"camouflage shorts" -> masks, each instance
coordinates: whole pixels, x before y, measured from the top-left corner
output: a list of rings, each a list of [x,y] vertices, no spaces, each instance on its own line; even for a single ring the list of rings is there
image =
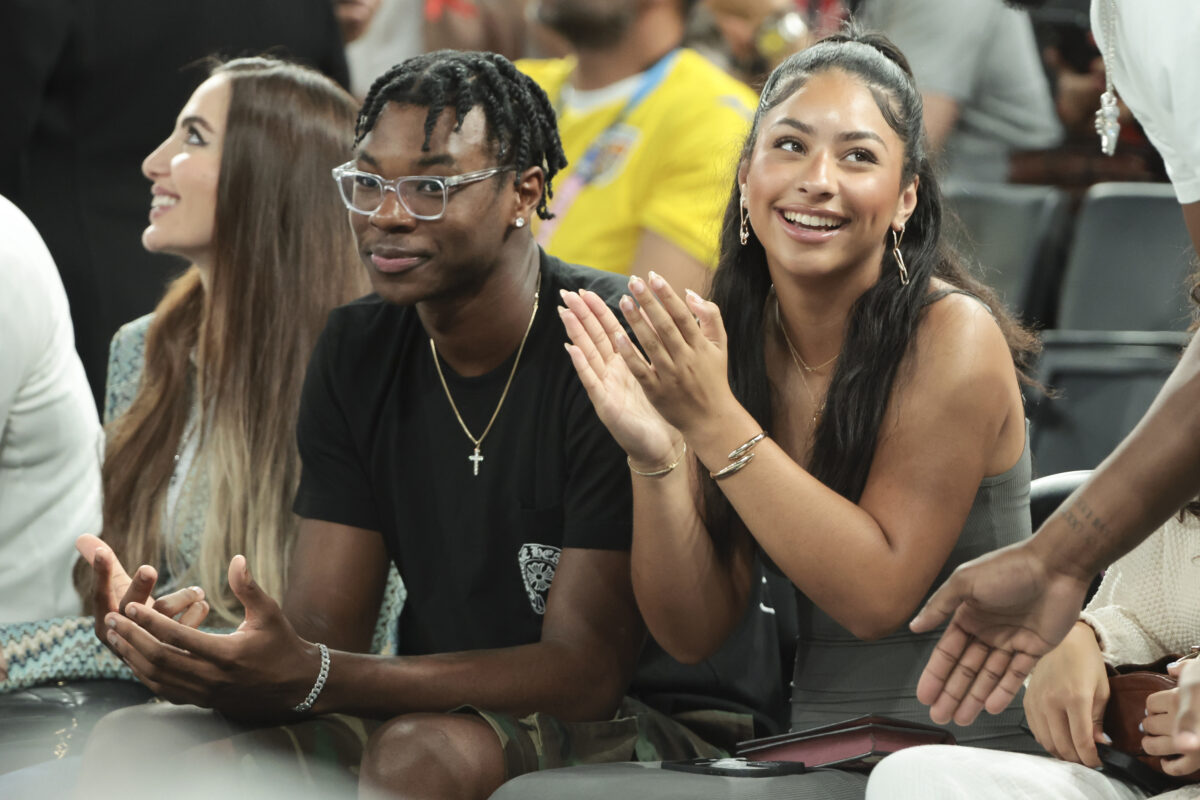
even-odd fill
[[[525,773],[559,767],[619,761],[654,761],[725,756],[734,743],[755,735],[751,715],[713,710],[684,712],[668,716],[631,697],[625,697],[613,719],[594,722],[565,722],[548,714],[537,713],[520,718],[463,707],[458,712],[479,714],[493,729],[501,741],[508,779]]]
[[[453,712],[477,715],[497,733],[503,752],[507,779],[540,769],[619,761],[653,761],[724,756],[736,741],[754,736],[752,716],[717,710],[683,712],[669,716],[627,696],[612,719],[592,722],[565,722],[542,712],[518,718],[465,706]],[[239,757],[241,772],[256,771],[256,756],[275,762],[289,761],[314,785],[329,787],[355,780],[368,738],[383,722],[340,714],[331,714],[293,724],[253,729],[236,734],[218,746]]]

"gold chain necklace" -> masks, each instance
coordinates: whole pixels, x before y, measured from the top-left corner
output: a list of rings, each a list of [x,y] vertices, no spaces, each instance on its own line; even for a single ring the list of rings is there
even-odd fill
[[[467,459],[473,463],[473,475],[478,476],[480,464],[484,459],[480,452],[482,443],[492,428],[508,393],[537,313],[539,302],[541,275],[539,271],[534,297],[533,309],[525,332],[518,348],[515,360],[497,405],[483,432],[477,438],[470,432],[452,396],[442,370],[434,341],[430,337],[430,346],[435,367],[442,386],[460,427],[474,446],[474,451]]]
[[[834,356],[834,358],[815,368],[809,368],[800,357],[790,340],[785,327],[783,326],[778,298],[776,297],[776,321],[793,361],[796,366],[806,391],[814,408],[812,419],[814,426],[819,422],[825,408],[826,396],[822,396],[819,402],[805,375],[805,371],[812,372],[830,363],[837,358],[840,354]]]
[[[798,361],[798,366],[809,373],[813,373],[831,364],[839,358],[840,352],[836,354],[831,358],[825,362],[814,367],[807,364],[794,348],[791,348],[789,340],[789,344],[794,360]]]

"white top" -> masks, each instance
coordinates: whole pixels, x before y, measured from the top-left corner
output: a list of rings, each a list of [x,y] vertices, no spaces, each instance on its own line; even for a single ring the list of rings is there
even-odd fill
[[[1106,571],[1101,586],[1080,617],[1096,630],[1106,662],[1113,665],[1150,663],[1170,653],[1186,653],[1191,645],[1200,644],[1200,521],[1188,513],[1182,522],[1175,516],[1133,550],[1117,561]]]
[[[1091,10],[1092,29],[1118,95],[1130,109],[1163,159],[1180,204],[1200,202],[1200,48],[1200,3],[1195,0],[1093,0]],[[1107,16],[1112,15],[1113,44],[1109,56]]]
[[[33,225],[13,203],[0,196],[0,623],[22,622],[80,613],[81,603],[71,583],[75,538],[82,533],[99,533],[101,524],[100,452],[101,430],[94,400],[74,346],[73,331],[67,300],[56,266]]]

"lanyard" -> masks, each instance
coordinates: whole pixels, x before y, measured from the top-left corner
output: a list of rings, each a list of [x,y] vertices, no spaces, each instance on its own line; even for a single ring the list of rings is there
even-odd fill
[[[634,90],[616,117],[590,144],[573,172],[555,194],[552,206],[553,218],[542,222],[537,239],[543,246],[547,244],[563,215],[567,212],[579,193],[599,175],[597,167],[613,132],[623,125],[632,113],[664,80],[679,53],[679,49],[674,49],[662,57],[643,73]],[[562,93],[561,87],[553,105],[557,113],[561,111]]]

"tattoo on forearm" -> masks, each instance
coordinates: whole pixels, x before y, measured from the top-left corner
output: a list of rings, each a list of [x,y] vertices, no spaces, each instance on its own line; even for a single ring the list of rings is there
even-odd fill
[[[1083,516],[1085,522],[1089,524],[1092,529],[1098,533],[1103,534],[1107,532],[1107,523],[1097,514],[1090,507],[1084,500],[1080,499],[1075,505]]]
[[[1078,499],[1064,513],[1063,520],[1073,533],[1079,534],[1083,537],[1079,544],[1089,548],[1093,547],[1106,548],[1112,545],[1105,540],[1109,525],[1084,500]]]

